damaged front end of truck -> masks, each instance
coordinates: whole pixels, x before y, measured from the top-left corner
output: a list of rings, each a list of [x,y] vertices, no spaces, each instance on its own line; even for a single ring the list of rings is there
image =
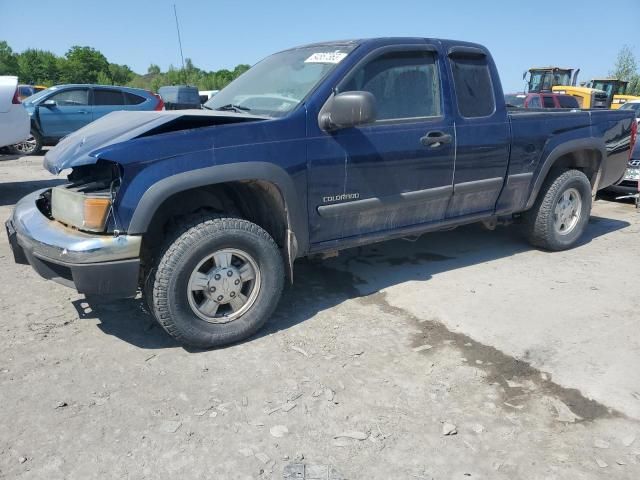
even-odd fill
[[[123,297],[135,295],[139,284],[141,236],[128,234],[127,228],[130,215],[120,213],[122,191],[134,183],[139,172],[158,162],[180,158],[179,163],[195,152],[205,152],[210,164],[214,163],[214,135],[205,133],[211,127],[263,120],[255,116],[224,112],[177,111],[173,112],[115,112],[66,137],[44,157],[44,167],[55,175],[66,174],[68,183],[34,192],[19,201],[12,216],[5,224],[16,261],[31,264],[41,276],[75,288],[81,293],[98,295],[107,294]],[[199,129],[203,133],[199,135],[187,134]]]

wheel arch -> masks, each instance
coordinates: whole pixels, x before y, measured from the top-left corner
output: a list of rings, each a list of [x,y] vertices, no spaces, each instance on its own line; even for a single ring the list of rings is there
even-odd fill
[[[241,215],[259,225],[269,232],[284,251],[288,260],[290,277],[294,259],[308,250],[308,231],[303,204],[290,176],[281,168],[273,164],[262,162],[246,162],[238,164],[233,164],[208,167],[178,174],[164,179],[151,186],[142,196],[135,210],[128,228],[128,233],[134,235],[150,234],[178,204],[184,211],[207,207],[216,210]]]
[[[603,160],[606,156],[606,149],[603,141],[595,138],[588,138],[568,141],[558,146],[551,151],[542,164],[528,198],[526,205],[525,210],[532,208],[540,191],[549,174],[555,171],[564,169],[573,168],[583,171],[588,177],[592,187],[592,192],[594,196],[597,191],[600,179],[602,174]]]

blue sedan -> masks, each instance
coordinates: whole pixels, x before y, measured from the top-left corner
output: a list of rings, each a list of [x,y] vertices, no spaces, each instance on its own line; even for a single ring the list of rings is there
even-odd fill
[[[62,138],[110,112],[123,110],[140,111],[162,110],[164,106],[162,99],[151,92],[145,90],[125,87],[77,84],[55,86],[37,93],[24,100],[23,104],[31,118],[31,135],[29,139],[12,147],[15,153],[28,155],[39,153],[44,145],[54,145]]]

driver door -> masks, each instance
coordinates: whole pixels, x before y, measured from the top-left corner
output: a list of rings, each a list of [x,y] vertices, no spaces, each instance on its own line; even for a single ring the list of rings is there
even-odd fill
[[[377,106],[377,121],[372,124],[326,132],[311,138],[308,144],[310,241],[316,244],[337,239],[369,235],[379,232],[442,220],[453,191],[455,132],[449,111],[448,96],[442,94],[441,74],[444,65],[435,47],[423,44],[380,49],[357,66],[337,88],[336,92],[365,91],[374,95]],[[427,140],[435,137],[443,139],[439,142]]]
[[[58,92],[45,99],[45,101],[39,104],[38,111],[39,119],[43,135],[47,137],[61,138],[81,128],[91,122],[93,118],[88,88],[73,88]],[[56,105],[43,105],[48,101],[54,101]]]

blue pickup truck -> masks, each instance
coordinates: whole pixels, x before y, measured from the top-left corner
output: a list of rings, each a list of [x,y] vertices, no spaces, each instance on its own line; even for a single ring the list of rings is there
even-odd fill
[[[575,246],[587,225],[595,192],[622,180],[637,128],[633,112],[605,110],[591,111],[507,110],[495,64],[486,48],[471,43],[423,38],[382,38],[314,44],[280,52],[263,60],[207,102],[202,110],[112,113],[63,139],[43,160],[51,173],[68,172],[69,184],[35,192],[20,200],[6,226],[17,262],[31,264],[43,277],[67,284],[88,295],[134,296],[140,289],[159,323],[179,342],[199,347],[219,346],[249,337],[268,320],[279,300],[286,277],[293,281],[295,258],[477,222],[518,222],[533,246],[554,251]]]

